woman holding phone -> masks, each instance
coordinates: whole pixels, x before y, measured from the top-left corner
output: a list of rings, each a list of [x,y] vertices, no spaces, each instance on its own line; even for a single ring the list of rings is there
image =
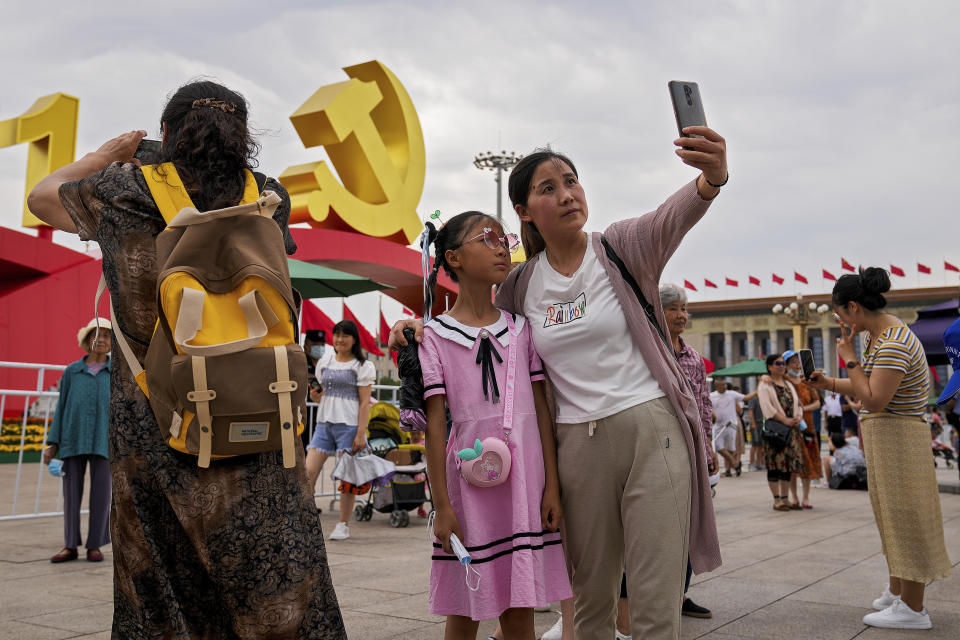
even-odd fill
[[[583,231],[588,215],[585,191],[571,159],[550,150],[539,150],[523,158],[512,170],[508,184],[510,198],[520,219],[528,262],[512,271],[497,294],[497,307],[528,318],[553,392],[560,479],[564,511],[564,545],[572,572],[576,637],[589,638],[614,637],[617,587],[625,567],[634,637],[678,639],[687,547],[694,572],[701,573],[719,567],[720,556],[706,466],[708,458],[697,403],[668,343],[658,289],[663,267],[688,232],[704,214],[728,177],[724,139],[708,127],[687,127],[674,144],[682,161],[702,172],[653,212],[614,223],[602,234]],[[391,342],[403,345],[402,327],[421,323],[401,322],[393,327]],[[624,274],[636,283],[648,303],[642,306]]]
[[[870,626],[907,629],[928,629],[933,625],[923,603],[926,583],[946,577],[951,571],[951,562],[946,552],[940,503],[934,467],[930,463],[930,430],[922,417],[929,392],[928,367],[924,350],[918,339],[900,319],[884,310],[886,303],[884,295],[890,288],[889,275],[885,270],[873,267],[841,276],[833,288],[832,303],[843,335],[838,341],[838,354],[845,361],[849,379],[830,378],[817,370],[810,381],[815,387],[858,398],[862,402],[861,421],[862,442],[867,463],[869,493],[889,571],[889,585],[872,605],[877,612],[864,615],[863,622]],[[867,333],[862,362],[854,345],[854,335],[861,332]]]
[[[197,466],[197,458],[174,450],[166,442],[146,396],[138,386],[124,357],[112,361],[108,449],[113,486],[113,638],[255,638],[340,639],[346,636],[327,562],[318,513],[304,470],[302,449],[296,446],[298,464],[285,469],[279,451],[218,460],[205,469]],[[36,217],[59,229],[98,243],[103,253],[103,270],[116,316],[113,328],[128,337],[134,357],[143,362],[158,319],[156,238],[167,226],[134,153],[146,132],[132,131],[110,139],[93,152],[45,177],[30,193],[27,204]],[[214,82],[198,81],[182,86],[171,95],[160,117],[163,139],[158,161],[166,163],[167,179],[181,178],[183,194],[201,212],[237,205],[249,179],[282,197],[273,218],[283,236],[288,255],[297,249],[287,228],[291,202],[280,182],[252,172],[259,147],[247,125],[248,104],[240,94]]]

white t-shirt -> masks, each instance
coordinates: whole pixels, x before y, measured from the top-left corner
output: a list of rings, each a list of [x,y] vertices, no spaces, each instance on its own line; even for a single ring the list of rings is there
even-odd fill
[[[713,405],[713,412],[716,416],[716,425],[722,425],[729,423],[738,424],[738,419],[736,405],[743,402],[744,395],[738,392],[729,389],[722,394],[717,391],[710,392],[710,398]]]
[[[828,416],[838,417],[842,416],[842,412],[840,396],[836,394],[832,394],[825,398],[824,403],[826,410]]]
[[[587,422],[610,416],[631,407],[664,395],[629,333],[624,314],[607,275],[596,256],[592,245],[588,245],[581,266],[569,279],[555,271],[544,255],[534,266],[523,309],[531,327],[534,344],[548,372],[558,406],[558,422],[566,424]]]
[[[344,363],[336,360],[335,353],[332,349],[325,353],[316,368],[316,376],[323,389],[323,393],[317,413],[317,422],[345,424],[357,427],[359,418],[359,396],[358,387],[368,386],[374,384],[376,375],[375,367],[370,360],[366,360],[361,364],[356,358]]]

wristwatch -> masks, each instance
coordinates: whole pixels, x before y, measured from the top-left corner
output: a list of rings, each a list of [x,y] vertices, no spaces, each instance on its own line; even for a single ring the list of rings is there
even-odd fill
[[[855,369],[859,364],[857,361],[853,360],[845,363],[846,368],[849,370]]]

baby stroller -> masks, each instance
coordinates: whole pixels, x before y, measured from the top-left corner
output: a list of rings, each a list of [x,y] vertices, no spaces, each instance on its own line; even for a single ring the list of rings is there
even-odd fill
[[[374,511],[390,514],[391,527],[405,527],[409,525],[409,510],[416,509],[428,502],[433,510],[432,498],[427,493],[425,450],[424,445],[410,444],[410,435],[399,428],[399,411],[394,405],[379,401],[371,409],[367,432],[368,447],[371,453],[396,465],[396,472],[385,486],[371,488],[369,495],[355,506],[354,516],[357,521],[370,521]]]

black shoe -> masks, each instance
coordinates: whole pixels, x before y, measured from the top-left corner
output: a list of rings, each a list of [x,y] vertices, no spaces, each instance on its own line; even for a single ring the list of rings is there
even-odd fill
[[[742,471],[742,462],[740,462],[735,469],[736,476],[740,478]]]
[[[724,473],[724,477],[732,477],[732,473],[730,469],[727,469]]]
[[[682,615],[690,617],[701,618],[712,618],[712,613],[710,610],[695,604],[690,598],[685,598],[681,610]]]

